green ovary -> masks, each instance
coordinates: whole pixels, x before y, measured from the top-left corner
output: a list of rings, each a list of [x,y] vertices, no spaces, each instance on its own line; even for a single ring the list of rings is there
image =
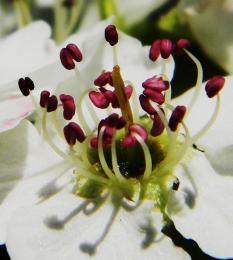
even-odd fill
[[[168,140],[166,132],[158,137],[155,137],[149,135],[146,144],[149,149],[152,161],[152,171],[149,178],[145,180],[143,178],[145,167],[145,160],[143,150],[139,144],[132,148],[127,148],[122,145],[122,139],[124,135],[124,130],[117,131],[116,142],[116,146],[117,160],[120,172],[125,178],[125,183],[110,182],[106,184],[103,184],[85,177],[77,177],[77,186],[76,195],[90,199],[95,199],[101,196],[104,191],[108,190],[121,192],[126,199],[134,200],[140,196],[140,200],[148,199],[153,201],[156,207],[160,208],[161,212],[164,210],[170,189],[169,184],[170,177],[172,177],[172,169],[162,176],[157,176],[159,166],[166,156],[168,145]],[[98,154],[98,150],[90,147],[87,151],[87,157],[92,166],[95,170],[95,174],[102,177],[107,178],[101,166]],[[111,146],[104,148],[105,158],[109,168],[113,171],[111,153]],[[140,120],[142,125],[146,128],[151,128],[148,124],[148,118],[145,117]]]

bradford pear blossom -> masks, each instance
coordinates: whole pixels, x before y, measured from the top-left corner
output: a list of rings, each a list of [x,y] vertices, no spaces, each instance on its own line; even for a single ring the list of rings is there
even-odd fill
[[[233,73],[233,41],[232,37],[233,31],[231,25],[233,21],[233,4],[231,0],[196,0],[192,1],[182,0],[179,5],[180,16],[182,21],[188,23],[192,32],[199,43],[208,56],[230,73]]]
[[[1,217],[2,242],[6,238],[6,244],[12,259],[68,259],[72,258],[119,259],[191,259],[185,252],[175,247],[169,239],[160,234],[163,225],[169,225],[170,218],[175,219],[182,231],[189,236],[194,236],[204,250],[216,256],[230,255],[232,248],[226,244],[231,242],[232,227],[230,218],[232,207],[223,199],[222,193],[231,201],[233,180],[216,174],[213,158],[217,155],[209,152],[208,145],[216,142],[219,131],[226,138],[218,165],[219,169],[223,168],[225,145],[232,141],[226,136],[227,130],[221,126],[228,124],[232,127],[224,109],[230,109],[227,99],[233,96],[230,86],[231,79],[217,76],[209,80],[203,87],[201,64],[186,48],[188,42],[183,40],[174,44],[168,39],[156,40],[150,48],[141,46],[138,41],[118,32],[114,25],[106,26],[102,23],[98,28],[88,35],[84,45],[77,42],[74,36],[71,42],[65,43],[60,53],[61,63],[64,67],[65,81],[60,83],[55,90],[46,88],[40,94],[40,100],[35,103],[35,110],[38,116],[36,120],[39,131],[24,118],[16,128],[2,133],[4,164],[9,173],[3,176],[3,188],[10,184],[12,189],[7,189],[8,195],[2,190],[3,198]],[[179,99],[172,101],[170,84],[173,68],[172,54],[175,52],[187,54],[196,65],[198,73],[196,87]],[[23,95],[33,97],[37,85],[32,75],[19,80],[18,84]],[[7,152],[8,144],[15,153],[15,162]],[[216,107],[206,111],[206,104],[216,102]],[[215,240],[203,239],[203,231]],[[215,122],[215,126],[209,139],[208,131]],[[220,110],[221,93],[223,93],[223,109]],[[214,213],[211,217],[213,221],[208,221],[208,212]],[[21,178],[15,187],[12,181]],[[224,241],[218,235],[222,232],[225,237]],[[14,147],[22,149],[22,153],[17,152]],[[231,162],[226,166],[231,170]],[[13,176],[11,181],[5,177]],[[221,119],[216,123],[218,114]],[[14,171],[18,165],[20,170]]]

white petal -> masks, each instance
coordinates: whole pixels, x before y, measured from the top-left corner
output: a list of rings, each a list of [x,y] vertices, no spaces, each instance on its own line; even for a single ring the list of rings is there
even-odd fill
[[[0,84],[2,85],[19,78],[26,74],[28,75],[31,72],[37,69],[43,65],[48,64],[54,59],[54,55],[55,51],[54,44],[49,40],[51,33],[50,27],[44,22],[38,21],[14,33],[1,41],[0,46],[0,74],[1,72]]]
[[[5,241],[5,228],[10,216],[15,209],[22,206],[33,204],[39,200],[43,199],[47,195],[43,195],[51,188],[50,181],[59,176],[63,172],[69,168],[69,166],[64,164],[41,140],[33,126],[31,124],[24,120],[14,129],[0,134],[0,144],[1,148],[0,153],[0,200],[1,204],[0,209],[0,243]],[[53,185],[55,193],[57,183],[54,181]]]
[[[215,123],[209,130],[206,135],[201,138],[198,142],[200,148],[205,150],[205,154],[210,161],[212,165],[218,173],[225,175],[233,175],[233,130],[233,119],[231,115],[231,111],[233,111],[233,91],[232,87],[233,81],[233,77],[226,77],[225,85],[223,89],[220,93],[221,99],[221,105],[220,112]],[[203,89],[201,92],[199,97],[190,114],[185,120],[186,124],[193,134],[197,133],[207,122],[210,118],[214,110],[215,105],[216,101],[214,98],[210,99],[207,97],[203,85]],[[174,100],[176,104],[184,105],[188,104],[188,101],[196,89],[191,89],[186,93]]]
[[[215,172],[202,152],[195,152],[191,161],[186,163],[186,171],[181,172],[182,176],[180,176],[181,184],[179,192],[183,192],[186,202],[190,205],[182,215],[173,216],[174,223],[175,223],[178,230],[185,236],[194,239],[205,253],[212,255],[210,256],[225,258],[233,255],[233,250],[231,245],[233,244],[233,220],[232,222],[233,210],[232,202],[233,200],[233,180],[231,176],[224,177],[217,174]],[[195,190],[187,179],[185,182],[185,176],[187,176],[188,171],[192,177],[196,186],[196,190],[197,194],[195,194]]]
[[[97,248],[93,246],[101,236],[107,226],[113,210],[112,204],[108,201],[101,205],[95,209],[92,205],[84,206],[85,202],[73,196],[63,193],[61,193],[58,197],[38,206],[31,208],[18,210],[15,215],[11,220],[8,228],[6,244],[12,260],[24,259],[27,260],[45,259],[52,260],[60,259],[64,260],[77,259],[116,259],[167,259],[191,259],[181,250],[175,248],[170,240],[165,238],[158,242],[151,243],[147,248],[143,248],[143,242],[145,243],[146,236],[145,232],[147,224],[147,234],[153,240],[153,230],[151,225],[161,220],[157,213],[153,213],[149,214],[150,211],[147,205],[141,207],[137,210],[129,212],[121,208],[106,235],[99,244]],[[92,249],[96,249],[95,254],[91,256],[87,253]],[[155,239],[158,239],[160,235],[155,234]]]
[[[166,1],[164,0],[143,0],[145,1],[137,0],[126,0],[124,1],[118,0],[115,1],[116,6],[118,9],[119,15],[123,15],[123,20],[128,26],[143,19],[146,16],[160,6]]]
[[[6,99],[0,102],[0,111],[2,111],[0,115],[0,132],[2,132],[8,130],[17,126],[20,122],[23,119],[30,115],[34,109],[33,105],[30,99],[31,98],[26,98],[21,95],[22,96],[13,96],[13,95],[8,97],[8,99]]]

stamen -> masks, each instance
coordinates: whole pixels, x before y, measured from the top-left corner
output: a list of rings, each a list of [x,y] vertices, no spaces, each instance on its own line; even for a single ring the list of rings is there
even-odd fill
[[[45,90],[41,92],[40,97],[40,106],[44,108],[46,107],[50,94],[50,92]]]
[[[62,64],[66,69],[71,70],[75,68],[75,66],[74,59],[77,63],[78,62],[82,61],[82,54],[80,50],[75,44],[71,43],[66,46],[66,48],[62,48],[62,50],[60,52],[60,59]]]
[[[166,59],[169,58],[170,55],[172,51],[173,47],[172,42],[168,39],[162,39],[160,42],[160,51],[162,58]]]
[[[58,101],[56,96],[54,95],[52,95],[52,96],[48,98],[47,103],[47,105],[46,109],[47,107],[47,112],[52,112],[56,110],[58,105]]]
[[[176,156],[173,157],[172,154],[170,158],[168,156],[166,159],[168,158],[169,160],[170,167],[172,167],[176,166],[185,155],[187,151],[191,146],[192,142],[192,138],[190,136],[189,130],[184,122],[181,122],[181,124],[183,127],[185,131],[185,141],[180,148],[176,153]]]
[[[143,93],[146,96],[153,101],[161,105],[165,102],[165,98],[163,94],[160,92],[159,92],[148,88],[144,90]]]
[[[105,38],[107,42],[109,42],[110,45],[113,46],[117,44],[118,42],[118,34],[115,26],[113,25],[108,25],[105,30]]]
[[[163,79],[160,75],[159,77],[157,76],[152,76],[154,77],[149,78],[145,81],[142,83],[142,87],[146,89],[148,88],[156,91],[161,92],[169,89],[169,82],[167,80],[163,80]]]
[[[197,58],[188,51],[189,50],[184,49],[184,50],[187,54],[192,60],[195,64],[197,68],[197,77],[196,84],[194,88],[196,88],[196,90],[195,90],[191,100],[187,108],[188,113],[190,113],[197,99],[202,88],[203,76],[203,72],[201,64]]]
[[[60,94],[60,99],[63,105],[63,113],[64,119],[69,120],[71,120],[73,117],[75,113],[76,108],[74,100],[72,96],[68,95],[66,95],[62,94],[61,96]]]
[[[191,45],[189,40],[187,39],[182,38],[180,39],[176,42],[176,44],[174,48],[174,52],[179,55],[183,53],[185,48],[186,50]]]
[[[217,95],[223,87],[225,82],[225,78],[222,76],[214,76],[214,77],[208,80],[206,85],[205,88],[206,92],[208,97],[211,98]]]
[[[108,177],[108,178],[114,182],[115,182],[116,178],[114,174],[113,174],[111,170],[108,166],[106,161],[105,158],[103,150],[103,138],[104,132],[106,127],[102,127],[100,130],[98,141],[98,154],[101,165],[102,168],[104,172]]]
[[[104,72],[94,80],[94,85],[98,86],[99,87],[103,87],[108,84],[111,84],[109,85],[113,86],[112,77],[112,73],[110,72]]]
[[[64,130],[64,135],[68,144],[72,146],[73,145],[76,143],[76,140],[80,142],[81,143],[86,139],[85,135],[83,131],[79,125],[73,122],[70,122],[69,124],[64,127],[63,132]]]
[[[121,173],[119,169],[118,163],[117,161],[116,144],[116,135],[114,134],[113,136],[111,148],[112,165],[114,173],[115,173],[115,175],[119,182],[126,182],[126,180],[122,174]]]
[[[154,104],[152,103],[154,102],[150,102],[150,103],[154,109],[158,114],[166,129],[168,136],[168,137],[170,140],[173,139],[173,134],[168,124],[168,122],[165,116],[163,111],[158,105]]]
[[[82,117],[82,123],[83,127],[85,123],[85,131],[86,132],[87,132],[86,130],[91,128],[87,125],[85,122],[82,111],[82,104],[84,101],[86,96],[89,91],[86,90],[89,89],[89,86],[87,86],[81,75],[81,74],[77,66],[75,68],[75,74],[78,80],[79,82],[80,80],[80,88],[82,89],[83,93],[79,98],[76,103],[77,104],[76,107],[79,112],[81,112],[80,117]],[[86,102],[87,107],[90,115],[95,124],[97,124],[99,120],[99,118],[96,113],[95,109],[93,109],[93,107],[91,103],[90,104],[89,99],[88,97],[88,102]],[[91,131],[87,131],[89,132]]]
[[[47,113],[45,109],[43,114],[42,121],[42,129],[44,137],[47,142],[50,146],[55,152],[56,153],[65,160],[67,159],[67,155],[57,147],[49,136],[47,129]]]
[[[134,147],[137,143],[137,142],[133,134],[134,133],[135,133],[140,136],[143,141],[147,140],[148,136],[147,132],[141,125],[137,124],[133,123],[135,124],[130,125],[128,129],[128,134],[124,137],[123,142],[122,142],[125,147]]]
[[[187,151],[191,146],[192,142],[189,131],[187,127],[184,123],[185,122],[181,122],[181,124],[183,127],[185,131],[185,141],[179,149],[175,151],[175,157],[174,154],[174,143],[173,145],[169,147],[167,154],[165,158],[158,167],[157,172],[158,170],[158,175],[161,176],[167,173],[167,171],[172,170],[184,157]]]
[[[160,46],[161,40],[157,40],[153,42],[150,48],[149,53],[149,57],[153,62],[157,60],[160,54]]]
[[[85,133],[88,135],[91,131],[91,129],[87,123],[85,119],[84,114],[82,110],[82,102],[84,101],[84,97],[85,97],[88,91],[87,91],[83,93],[79,98],[76,103],[77,103],[76,107],[77,113],[78,116],[81,124],[84,129]]]
[[[30,94],[30,90],[34,90],[34,83],[29,77],[25,77],[25,79],[21,78],[19,79],[18,84],[19,87],[21,92],[24,96],[28,96]]]
[[[217,95],[217,99],[215,108],[213,113],[210,119],[204,127],[195,134],[192,138],[192,143],[196,143],[196,141],[206,134],[207,131],[209,130],[216,120],[218,116],[218,114],[220,110],[221,102],[220,95]]]
[[[143,179],[145,180],[149,178],[152,172],[152,161],[150,152],[148,147],[144,141],[144,140],[140,135],[135,132],[134,131],[133,135],[136,139],[139,144],[140,144],[142,149],[144,153],[145,163],[145,170],[143,175]]]
[[[66,48],[62,48],[60,54],[60,59],[62,64],[67,70],[71,70],[75,68],[75,63],[74,63],[72,55],[68,52]]]
[[[152,128],[150,132],[151,135],[155,137],[161,135],[164,130],[165,127],[160,117],[157,112],[153,115],[153,124]]]
[[[82,54],[80,50],[77,46],[76,44],[72,43],[71,43],[66,46],[66,50],[69,52],[73,59],[77,62],[81,62],[83,58]]]
[[[172,131],[176,131],[177,128],[179,123],[182,122],[183,119],[186,112],[186,107],[184,106],[176,106],[172,113],[172,114],[169,120],[169,126]]]
[[[92,102],[95,106],[99,108],[104,109],[108,107],[110,102],[109,101],[102,93],[95,91],[90,91],[89,93],[89,97]]]
[[[153,115],[156,111],[152,105],[151,106],[150,100],[149,98],[142,94],[139,97],[139,99],[142,109],[146,111],[148,114]]]

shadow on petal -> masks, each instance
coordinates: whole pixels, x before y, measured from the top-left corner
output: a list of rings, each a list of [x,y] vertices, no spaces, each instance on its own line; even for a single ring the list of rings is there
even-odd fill
[[[206,156],[207,158],[214,169],[218,174],[226,176],[233,176],[233,144],[232,144],[225,147],[213,154],[210,152],[208,153],[207,151]]]
[[[23,122],[15,128],[11,130],[4,132],[0,134],[0,148],[1,146],[0,155],[0,166],[1,170],[0,177],[0,203],[2,203],[9,193],[14,187],[17,183],[20,178],[22,178],[25,166],[24,163],[27,155],[28,149],[27,139],[28,137],[27,125]]]

